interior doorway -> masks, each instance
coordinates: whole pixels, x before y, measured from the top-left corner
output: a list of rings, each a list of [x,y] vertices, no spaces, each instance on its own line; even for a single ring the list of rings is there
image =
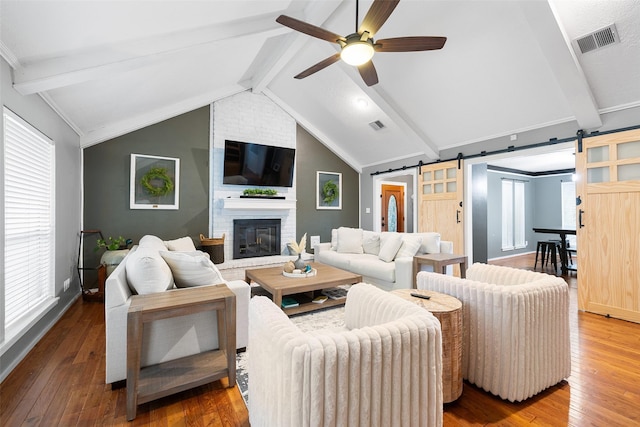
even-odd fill
[[[405,218],[403,228],[403,232],[413,232],[417,231],[417,205],[415,202],[415,193],[417,186],[417,181],[418,173],[417,168],[406,169],[377,175],[373,177],[373,212],[372,225],[373,231],[382,231],[382,213],[386,211],[382,202],[383,198],[382,189],[383,185],[400,186],[404,186],[404,201],[403,206]]]
[[[474,226],[474,194],[479,195],[477,177],[473,170],[474,166],[482,164],[505,166],[524,170],[534,168],[529,171],[537,171],[536,167],[544,169],[562,169],[575,168],[575,159],[572,159],[570,164],[563,164],[567,161],[562,161],[560,166],[554,162],[560,159],[559,153],[566,154],[566,150],[574,150],[574,141],[552,145],[547,145],[530,149],[473,158],[465,159],[465,168],[464,203],[466,207],[464,214],[465,230],[465,252],[470,261],[474,259],[473,243],[475,238],[483,238],[474,233],[485,233],[484,237],[486,241],[487,230]],[[485,192],[485,208],[487,197]],[[486,169],[484,179],[486,183]]]
[[[405,232],[405,203],[406,183],[401,183],[397,184],[393,183],[383,183],[381,189],[381,231],[401,232]]]

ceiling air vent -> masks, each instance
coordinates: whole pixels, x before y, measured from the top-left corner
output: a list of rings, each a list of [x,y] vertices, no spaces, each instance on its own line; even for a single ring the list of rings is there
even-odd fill
[[[386,127],[385,126],[381,121],[377,120],[375,121],[369,123],[369,124],[373,129],[377,131],[382,129]]]
[[[613,44],[619,43],[619,38],[616,30],[615,23],[609,26],[577,39],[576,42],[582,54]]]

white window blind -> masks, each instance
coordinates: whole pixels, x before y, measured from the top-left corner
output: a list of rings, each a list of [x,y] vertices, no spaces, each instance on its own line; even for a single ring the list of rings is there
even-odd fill
[[[512,250],[526,247],[525,222],[525,187],[524,182],[507,179],[502,179],[502,250]]]
[[[502,180],[502,250],[509,250],[513,249],[513,181],[509,180]]]
[[[37,314],[53,296],[53,283],[54,271],[52,259],[54,240],[54,147],[51,141],[19,117],[5,108],[3,112],[4,140],[4,204],[5,208],[4,277],[5,316],[4,321],[5,334],[9,332],[24,320]]]
[[[561,195],[562,217],[562,228],[566,229],[575,228],[576,226],[576,194],[575,183],[571,181],[563,181],[561,184]]]
[[[513,243],[515,248],[522,248],[526,246],[525,237],[525,183],[520,181],[514,181],[514,201],[513,205],[514,239]]]
[[[562,220],[562,229],[576,229],[576,187],[574,181],[563,181],[561,184],[561,198]],[[569,247],[573,248],[577,248],[576,235],[570,235],[566,237],[569,242]]]

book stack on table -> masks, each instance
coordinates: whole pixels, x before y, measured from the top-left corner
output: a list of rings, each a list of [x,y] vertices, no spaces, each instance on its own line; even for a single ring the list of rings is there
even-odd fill
[[[282,298],[281,307],[284,308],[288,308],[295,307],[299,306],[299,302],[293,298],[291,297],[284,297]]]

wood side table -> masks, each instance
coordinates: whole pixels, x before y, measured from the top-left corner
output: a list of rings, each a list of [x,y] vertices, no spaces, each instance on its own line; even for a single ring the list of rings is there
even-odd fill
[[[417,288],[417,273],[420,271],[419,266],[423,264],[431,265],[436,273],[446,274],[446,266],[450,265],[459,264],[462,279],[466,277],[467,262],[468,258],[466,255],[462,255],[439,253],[429,254],[417,255],[413,257],[413,289]]]
[[[463,333],[462,312],[462,302],[453,296],[431,291],[407,289],[399,289],[391,292],[428,310],[440,321],[442,333],[442,379],[443,403],[450,403],[459,398],[463,390],[462,367],[462,337]],[[413,292],[430,296],[429,300],[410,296]]]
[[[138,405],[144,403],[214,381],[228,376],[228,387],[235,387],[236,377],[236,306],[235,295],[225,284],[211,286],[172,290],[153,294],[132,296],[127,319],[127,417],[129,421],[135,419]],[[146,367],[140,368],[141,358],[142,340],[144,325],[156,320],[192,314],[212,310],[217,311],[218,335],[219,349],[207,351],[201,353]]]

